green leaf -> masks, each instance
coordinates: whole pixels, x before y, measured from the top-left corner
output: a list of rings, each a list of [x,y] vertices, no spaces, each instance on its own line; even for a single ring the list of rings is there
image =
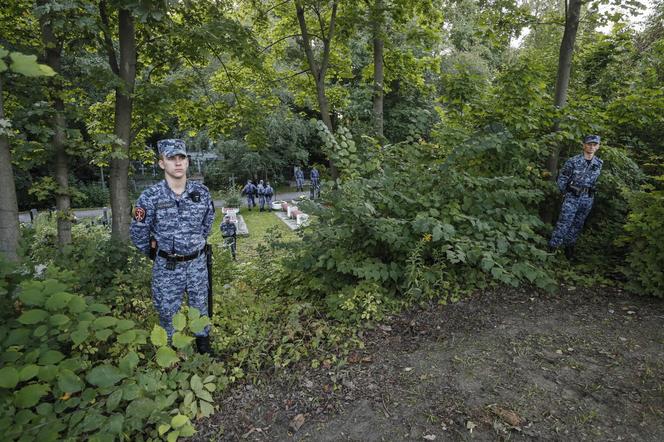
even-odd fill
[[[158,325],[155,325],[151,333],[150,337],[151,341],[155,346],[160,347],[167,346],[168,342],[166,330],[162,327]]]
[[[73,393],[81,391],[85,385],[83,381],[73,371],[66,369],[61,369],[58,378],[58,385],[59,389],[63,392]]]
[[[116,367],[111,365],[105,364],[93,368],[86,377],[86,380],[93,385],[104,388],[114,385],[127,376]]]
[[[85,310],[87,306],[84,298],[80,296],[76,295],[73,295],[68,305],[70,312],[75,313],[81,313]]]
[[[134,400],[127,406],[125,414],[133,418],[143,419],[147,418],[151,414],[154,409],[154,401],[148,398],[139,398]]]
[[[186,326],[186,319],[185,315],[181,313],[177,313],[173,318],[173,325],[176,331],[182,331]]]
[[[124,319],[118,321],[115,328],[116,332],[121,333],[126,331],[134,327],[135,326],[135,322],[131,320]]]
[[[162,436],[168,431],[172,428],[171,427],[169,424],[165,423],[158,425],[158,433],[161,437]]]
[[[47,394],[49,390],[48,385],[44,384],[31,384],[20,389],[15,395],[14,399],[14,403],[17,407],[22,408],[28,408],[32,407],[38,403],[41,397]]]
[[[169,433],[167,437],[167,442],[177,442],[177,440],[180,434],[179,431],[173,431]]]
[[[39,372],[39,368],[38,366],[34,364],[30,364],[23,367],[20,371],[19,375],[20,381],[26,381],[31,379],[36,376]]]
[[[105,421],[105,417],[99,413],[91,410],[86,415],[86,416],[81,424],[81,431],[87,432],[91,432],[98,429],[103,425]]]
[[[199,401],[200,411],[202,416],[204,417],[208,417],[214,413],[214,407],[211,403],[204,401]]]
[[[93,321],[92,326],[95,330],[100,330],[115,326],[118,321],[117,318],[110,316],[104,316],[98,318]]]
[[[8,67],[6,63],[2,60],[0,58],[0,73],[3,72],[7,71]]]
[[[113,434],[119,434],[122,432],[124,421],[125,419],[123,415],[119,414],[114,414],[109,418],[107,423],[105,427],[107,431]]]
[[[189,422],[189,418],[187,416],[180,414],[178,414],[171,419],[171,424],[172,428],[177,429],[181,427]]]
[[[44,304],[45,298],[40,286],[23,286],[23,290],[19,293],[18,297],[25,305],[36,306],[41,306]]]
[[[136,331],[134,330],[128,330],[117,337],[117,339],[118,343],[125,344],[130,344],[134,342],[136,338]]]
[[[40,356],[39,363],[41,365],[51,365],[56,364],[66,357],[61,352],[54,350],[49,350],[44,353]]]
[[[180,436],[185,437],[190,437],[194,435],[196,431],[192,425],[188,424],[179,429]]]
[[[19,380],[19,372],[13,367],[3,367],[0,371],[0,388],[5,388],[12,389],[18,384]]]
[[[194,338],[183,334],[179,332],[175,332],[173,336],[172,342],[174,347],[178,348],[176,349],[181,349],[186,347],[191,344]]]
[[[45,306],[48,310],[53,311],[60,310],[67,306],[72,299],[72,295],[68,293],[64,292],[60,292],[53,295],[46,301]]]
[[[49,76],[54,76],[56,73],[49,66],[38,63],[36,55],[27,55],[17,52],[13,52],[9,55],[12,61],[11,66],[12,71],[28,77]]]
[[[135,352],[131,351],[125,356],[120,360],[119,367],[125,374],[132,375],[133,371],[139,362],[139,357]]]
[[[190,380],[190,385],[192,390],[196,392],[201,391],[203,388],[203,384],[200,377],[196,374],[194,374]]]
[[[204,390],[199,390],[201,391],[196,391],[196,396],[200,399],[205,400],[203,401],[213,402],[213,399],[211,395],[208,391]]]
[[[175,362],[180,361],[175,351],[169,347],[165,346],[159,348],[156,355],[156,359],[159,366],[164,367],[168,367],[175,363]]]
[[[190,324],[190,330],[194,333],[201,333],[205,328],[207,326],[210,324],[210,319],[206,316],[202,316],[197,319],[193,320]]]
[[[122,399],[123,394],[123,390],[122,389],[118,389],[109,395],[106,401],[106,408],[108,412],[110,412],[116,409]]]
[[[51,324],[57,327],[64,325],[70,322],[70,318],[67,316],[63,314],[56,314],[52,316],[51,315],[50,322]]]
[[[39,367],[39,371],[38,376],[39,379],[47,382],[51,382],[57,377],[58,371],[57,367],[53,365],[43,366]]]
[[[79,329],[71,333],[71,338],[74,345],[79,345],[87,339],[89,335],[88,331],[84,329]]]
[[[32,309],[34,310],[29,310],[23,313],[18,319],[19,322],[26,325],[31,325],[36,324],[45,320],[49,315],[47,311],[39,309]]]

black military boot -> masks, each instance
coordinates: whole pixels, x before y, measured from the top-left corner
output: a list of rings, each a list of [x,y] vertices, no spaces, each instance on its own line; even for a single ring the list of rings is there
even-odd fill
[[[574,247],[573,245],[567,245],[569,246],[565,246],[564,251],[565,256],[568,260],[572,261],[573,260],[575,256],[575,252]]]
[[[200,354],[206,354],[211,355],[210,341],[209,336],[206,336],[202,337],[195,337],[197,352]]]

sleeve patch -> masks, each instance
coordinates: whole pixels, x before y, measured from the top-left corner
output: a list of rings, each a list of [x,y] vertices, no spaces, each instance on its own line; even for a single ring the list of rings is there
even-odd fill
[[[141,207],[136,207],[134,210],[134,218],[137,222],[141,222],[145,219],[146,213],[145,209]]]

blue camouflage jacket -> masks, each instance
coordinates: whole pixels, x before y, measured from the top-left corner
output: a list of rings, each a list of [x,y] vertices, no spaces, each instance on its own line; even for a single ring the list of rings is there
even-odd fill
[[[157,241],[159,250],[184,255],[189,255],[199,251],[204,247],[214,219],[214,206],[211,196],[207,187],[197,182],[188,180],[184,191],[178,199],[168,185],[165,179],[144,191],[137,200],[130,228],[130,236],[134,245],[145,254],[149,255],[151,238]]]
[[[235,224],[231,222],[227,223],[223,221],[220,225],[220,229],[222,233],[222,237],[228,237],[235,236],[237,230]]]
[[[242,192],[243,194],[248,195],[252,195],[256,194],[257,190],[257,187],[252,183],[250,184],[246,184],[243,189]]]
[[[589,164],[582,153],[568,159],[565,163],[558,176],[557,183],[560,191],[564,193],[568,188],[568,184],[572,183],[577,187],[586,188],[593,188],[601,172],[603,161],[595,156]]]

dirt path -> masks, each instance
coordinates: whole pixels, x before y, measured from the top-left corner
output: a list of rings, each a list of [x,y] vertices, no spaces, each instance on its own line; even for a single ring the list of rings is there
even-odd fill
[[[221,397],[221,411],[200,426],[197,440],[324,441],[482,440],[522,439],[664,441],[664,300],[636,297],[611,289],[580,290],[569,287],[554,296],[514,290],[482,294],[456,304],[415,310],[391,319],[364,336],[367,349],[349,356],[347,366],[328,368],[293,368],[261,386],[241,385]]]

